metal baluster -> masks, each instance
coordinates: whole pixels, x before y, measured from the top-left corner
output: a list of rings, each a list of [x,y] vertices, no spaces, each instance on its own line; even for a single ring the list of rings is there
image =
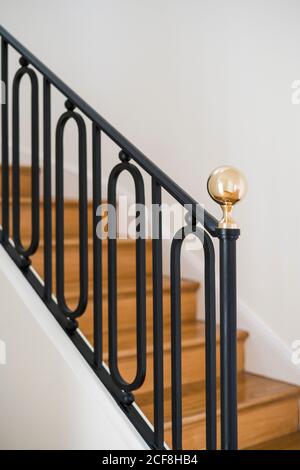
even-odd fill
[[[181,268],[180,257],[182,245],[184,240],[188,235],[193,234],[200,240],[204,247],[205,263],[205,317],[206,365],[206,447],[210,450],[216,449],[216,326],[215,303],[215,265],[214,248],[211,240],[208,234],[195,225],[195,221],[191,221],[188,213],[186,219],[188,225],[177,232],[173,239],[171,249],[171,352],[172,356],[171,360],[172,364],[172,425],[173,449],[176,450],[182,449],[182,363],[181,340]]]
[[[206,397],[206,450],[215,450],[217,447],[217,417],[216,415],[217,401],[216,360],[216,306],[215,283],[215,257],[213,244],[207,233],[203,232],[204,242],[205,264],[205,375]]]
[[[12,129],[13,151],[13,238],[16,250],[27,259],[34,254],[38,247],[39,243],[39,211],[40,207],[39,194],[39,107],[38,82],[36,74],[33,69],[28,68],[28,61],[23,56],[19,60],[21,67],[16,73],[13,82],[13,124]],[[20,226],[20,179],[19,118],[19,91],[21,79],[24,75],[28,75],[30,79],[32,88],[31,97],[31,146],[32,144],[31,169],[31,241],[28,248],[24,248],[21,241]],[[25,261],[24,267],[29,264]]]
[[[43,89],[43,96],[44,114],[43,119],[44,141],[44,167],[43,171],[44,191],[44,269],[45,299],[50,300],[52,293],[52,211],[51,188],[51,86],[48,80],[44,76]]]
[[[67,100],[65,104],[68,111],[61,116],[57,124],[56,133],[56,286],[58,305],[67,318],[66,328],[71,331],[77,328],[77,323],[74,319],[83,314],[86,308],[88,299],[88,259],[87,210],[87,172],[86,149],[86,128],[84,120],[78,113],[74,112],[74,105]],[[64,271],[64,190],[63,167],[64,156],[63,147],[63,137],[65,125],[71,117],[75,120],[78,130],[79,176],[79,253],[80,275],[80,292],[78,304],[73,311],[67,306],[65,298]]]
[[[98,126],[93,123],[93,268],[94,272],[93,283],[94,329],[94,364],[98,366],[102,365],[103,347],[102,329],[103,325],[102,310],[102,239],[98,237],[96,232],[97,226],[97,208],[102,204],[101,173],[101,132]]]
[[[108,212],[108,226],[109,230],[108,247],[108,300],[109,322],[109,364],[111,375],[118,386],[127,393],[141,387],[145,379],[146,371],[146,294],[145,235],[144,231],[145,225],[145,201],[144,186],[142,176],[138,168],[128,162],[128,156],[121,151],[119,155],[122,163],[114,167],[110,175],[108,185],[108,203],[110,207],[116,208],[116,186],[119,175],[125,170],[129,172],[133,178],[135,184],[136,202],[140,207],[142,211],[140,215],[142,222],[139,235],[136,240],[136,332],[137,364],[136,375],[131,383],[126,382],[122,377],[118,368],[117,323],[117,263],[116,240],[116,227],[112,227],[113,221],[111,215],[111,211]],[[126,393],[125,398],[126,402],[131,402],[134,398]]]
[[[163,448],[164,442],[164,368],[163,345],[163,284],[162,261],[162,225],[161,202],[161,187],[153,177],[152,180],[152,195],[153,213],[152,222],[153,226],[152,235],[153,239],[152,244],[152,250],[153,262],[152,267],[153,271],[152,275],[153,287],[153,353],[154,357],[153,364],[153,369],[154,407],[154,441],[157,448]]]
[[[182,449],[182,375],[181,320],[181,275],[180,254],[182,242],[184,238],[184,230],[182,229],[174,238],[171,247],[171,354],[172,398],[172,446],[173,450],[178,450]]]
[[[4,101],[1,103],[2,117],[2,242],[7,242],[9,237],[9,164],[8,141],[8,44],[2,37],[1,44],[1,79],[4,87],[2,97]]]

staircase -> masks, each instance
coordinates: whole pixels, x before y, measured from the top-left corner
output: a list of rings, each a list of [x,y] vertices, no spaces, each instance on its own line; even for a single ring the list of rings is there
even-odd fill
[[[239,449],[300,449],[299,412],[300,388],[295,386],[249,373],[244,369],[245,345],[248,336],[247,332],[239,330],[237,347],[238,355],[238,399]],[[205,448],[205,349],[204,323],[196,319],[196,295],[201,286],[195,281],[182,279],[182,354],[183,386],[183,448],[187,450]],[[136,369],[136,353],[135,304],[136,300],[135,277],[135,246],[133,241],[121,239],[118,243],[118,304],[119,318],[118,339],[120,371],[126,380],[132,380]],[[68,302],[75,305],[79,295],[78,278],[78,209],[76,201],[68,200],[65,204],[65,220],[66,294]],[[148,419],[153,423],[153,359],[152,326],[152,293],[151,270],[152,263],[151,242],[148,240],[146,261],[147,271],[147,309],[148,313],[147,328],[147,375],[143,386],[134,393],[137,404]],[[168,278],[164,278],[163,289],[164,320],[165,402],[165,440],[170,446],[172,441],[171,410],[170,320],[170,283]],[[31,234],[30,204],[30,176],[28,168],[22,167],[22,175],[21,222],[24,239]],[[103,302],[104,360],[107,361],[107,245],[103,243]],[[93,342],[92,298],[90,295],[86,314],[79,319],[79,326],[89,342]],[[32,265],[43,278],[43,248],[42,244],[32,259]],[[217,375],[220,376],[220,336],[217,330]],[[89,204],[89,236],[92,237],[91,204]],[[92,273],[92,248],[90,242],[89,247],[90,272]],[[55,263],[55,245],[52,256]]]
[[[223,218],[219,221],[205,209],[96,111],[61,80],[4,28],[0,25],[1,47],[1,77],[4,87],[4,98],[1,108],[1,221],[0,238],[2,246],[62,329],[149,447],[156,450],[165,449],[164,441],[173,450],[187,449],[234,450],[241,448],[299,448],[299,408],[300,388],[248,373],[244,368],[245,347],[247,332],[237,330],[237,274],[236,247],[240,231],[232,215],[233,206],[243,198],[247,191],[247,181],[239,170],[228,166],[218,167],[209,177],[207,187],[210,197],[222,208]],[[102,202],[102,137],[110,139],[117,147],[107,185],[107,201],[115,208],[118,178],[125,170],[132,177],[135,188],[135,201],[138,205],[136,218],[136,241],[122,240],[115,241],[113,217],[108,211],[109,240],[102,240],[95,234],[99,220],[96,210]],[[69,121],[76,122],[78,141],[78,173],[79,201],[71,201],[64,198],[64,130]],[[31,168],[20,167],[20,85],[24,75],[29,78],[31,86]],[[166,194],[185,210],[185,221],[180,230],[170,235],[171,245],[165,255],[169,257],[171,278],[163,277],[162,229],[166,217],[160,211]],[[204,262],[204,285],[181,277],[181,247],[188,235],[196,236],[203,246]],[[140,218],[149,199],[143,178],[151,185],[152,231],[153,240],[144,240]],[[196,318],[196,295],[199,289],[203,290],[205,324]],[[87,157],[89,151],[92,157],[92,201],[87,201]],[[219,272],[220,327],[216,329],[216,266],[220,267]],[[18,55],[19,63],[14,73],[8,73],[12,53]],[[53,112],[52,91],[59,92],[62,99]],[[41,197],[39,180],[43,182],[43,201]],[[55,156],[55,170],[52,169],[52,156]],[[55,202],[51,183],[55,182]]]

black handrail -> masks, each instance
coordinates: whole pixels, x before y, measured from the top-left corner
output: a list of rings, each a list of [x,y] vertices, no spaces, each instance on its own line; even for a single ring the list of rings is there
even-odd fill
[[[187,209],[185,227],[175,234],[170,250],[171,288],[172,427],[173,449],[182,449],[181,292],[180,274],[181,270],[180,254],[184,238],[192,234],[202,241],[205,258],[205,370],[206,408],[206,449],[217,449],[216,348],[215,280],[215,254],[211,236],[218,238],[220,246],[220,319],[221,364],[220,369],[221,419],[221,449],[237,449],[237,434],[236,299],[236,242],[240,230],[218,228],[218,221],[205,210],[199,210],[199,204],[85,102],[0,25],[1,47],[1,78],[5,85],[5,101],[2,105],[2,227],[0,231],[2,245],[86,360],[152,449],[164,449],[164,336],[162,242],[162,188]],[[136,376],[130,383],[125,380],[118,369],[117,259],[116,227],[112,223],[108,209],[108,293],[109,373],[103,361],[102,240],[97,234],[98,210],[102,203],[101,182],[101,139],[102,131],[120,147],[119,163],[112,169],[108,184],[108,201],[112,207],[116,207],[116,188],[118,177],[124,169],[135,179],[136,203],[145,207],[145,198],[143,176],[132,160],[147,172],[151,179],[153,212],[152,221],[153,351],[153,430],[132,404],[134,400],[133,392],[142,386],[147,375],[146,267],[145,233],[137,228],[140,217],[136,216],[136,293]],[[64,175],[63,140],[64,128],[69,119],[75,119],[78,130],[79,193],[79,299],[76,309],[70,309],[65,299],[64,236]],[[31,217],[31,243],[27,249],[21,244],[20,203],[19,113],[19,83],[25,74],[30,76],[32,87],[32,108]],[[88,300],[89,279],[88,260],[87,168],[87,125],[75,108],[79,109],[92,123],[93,247],[93,351],[78,332],[78,318],[85,314]],[[32,66],[43,75],[43,116],[44,248],[44,277],[42,281],[30,267],[32,257],[38,249],[40,241],[39,166],[39,123],[38,78]],[[56,194],[56,234],[52,237],[51,148],[51,85],[64,94],[66,111],[62,112],[56,125],[55,168]],[[8,44],[21,54],[20,69],[16,71],[13,82],[12,133],[13,140],[12,189],[13,241],[9,236],[10,197],[9,186],[9,135],[8,104],[9,92],[8,69]],[[56,242],[56,297],[53,296],[53,238]]]
[[[79,109],[89,118],[108,136],[148,173],[156,178],[157,182],[166,190],[182,205],[188,205],[193,208],[193,216],[197,217],[196,207],[198,203],[182,189],[165,173],[109,123],[86,102],[59,78],[4,28],[0,24],[0,35],[24,57],[53,85],[60,91]],[[214,237],[218,223],[217,219],[204,209],[204,220],[198,220]]]

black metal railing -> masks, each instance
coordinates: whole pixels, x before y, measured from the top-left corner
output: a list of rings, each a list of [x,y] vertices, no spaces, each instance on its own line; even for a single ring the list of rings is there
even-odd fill
[[[135,186],[136,202],[143,205],[145,201],[144,181],[139,167],[149,176],[152,187],[152,204],[161,208],[163,190],[188,210],[185,226],[174,237],[171,247],[171,295],[172,423],[173,449],[182,449],[182,369],[180,255],[183,241],[187,235],[194,234],[203,244],[205,259],[205,325],[206,429],[206,449],[217,449],[216,345],[215,256],[212,238],[219,238],[220,250],[221,419],[221,448],[226,449],[237,449],[236,304],[236,270],[235,245],[240,231],[236,229],[219,229],[217,220],[205,210],[198,211],[199,205],[168,176],[95,111],[0,25],[1,47],[1,78],[4,85],[4,101],[1,107],[2,191],[2,215],[1,244],[11,257],[102,382],[151,448],[164,450],[164,410],[163,287],[162,212],[158,211],[152,234],[153,336],[153,397],[154,415],[152,428],[132,404],[134,400],[133,392],[141,387],[147,374],[146,353],[146,250],[144,233],[139,232],[136,241],[136,374],[131,383],[123,378],[118,366],[117,259],[116,233],[112,233],[110,217],[108,212],[108,300],[109,372],[103,361],[103,304],[102,241],[95,232],[98,223],[97,208],[102,202],[101,177],[101,136],[106,134],[120,149],[120,162],[112,170],[108,183],[108,202],[116,207],[116,188],[119,175],[126,170],[132,176]],[[70,308],[65,299],[64,227],[64,127],[71,118],[78,126],[79,195],[79,296],[77,306]],[[28,75],[31,83],[31,139],[32,143],[31,168],[31,239],[28,247],[23,246],[20,219],[19,89],[21,78]],[[93,269],[92,274],[93,306],[93,349],[89,346],[78,331],[78,319],[85,315],[89,292],[87,198],[87,122],[91,124],[92,146]],[[32,257],[40,247],[40,196],[39,183],[40,169],[43,177],[43,225],[44,279],[40,278],[30,266]],[[66,109],[59,118],[55,130],[52,129],[51,91],[54,87],[64,96]],[[52,234],[52,201],[51,142],[54,131],[56,140],[55,157],[55,192],[56,224],[55,240]],[[8,65],[10,48],[20,54],[20,68],[16,71],[11,85],[8,75]],[[9,143],[12,135],[12,237],[10,233],[10,199],[9,176],[10,170]],[[43,119],[43,166],[39,153],[39,114],[42,107]],[[53,296],[53,244],[56,249],[56,288]],[[42,77],[43,107],[39,102],[39,73]],[[12,98],[12,130],[9,125],[9,103]]]

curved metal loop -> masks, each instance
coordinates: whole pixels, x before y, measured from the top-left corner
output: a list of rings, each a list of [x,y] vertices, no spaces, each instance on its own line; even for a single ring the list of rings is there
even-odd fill
[[[145,379],[146,373],[146,276],[145,253],[145,195],[143,179],[141,174],[137,167],[127,162],[124,162],[117,165],[112,171],[109,178],[108,187],[108,202],[109,206],[108,217],[108,228],[109,232],[108,243],[108,292],[109,346],[109,365],[112,378],[120,388],[128,392],[132,391],[141,387]],[[124,170],[127,170],[133,178],[135,186],[136,204],[140,205],[136,215],[140,220],[139,234],[136,239],[136,334],[137,366],[136,375],[133,381],[129,383],[122,378],[118,366],[117,314],[117,261],[116,238],[115,216],[116,202],[116,189],[118,178]],[[110,211],[113,210],[114,214]]]
[[[213,243],[208,233],[204,230],[194,225],[189,225],[180,229],[174,236],[171,247],[171,351],[172,373],[172,416],[173,450],[178,449],[182,449],[182,385],[181,322],[181,266],[180,262],[181,250],[183,242],[188,235],[193,234],[199,239],[203,246],[205,259],[205,345],[206,395],[206,441],[207,449],[216,449],[216,318],[215,295],[215,256]]]
[[[27,67],[22,67],[16,73],[13,82],[13,86],[12,97],[13,101],[12,110],[12,136],[13,152],[12,160],[13,182],[13,239],[17,252],[27,258],[33,255],[38,250],[40,234],[39,219],[39,107],[38,84],[37,76],[34,70]],[[31,144],[32,148],[31,153],[31,184],[32,188],[31,201],[31,240],[28,248],[24,247],[21,241],[20,228],[20,151],[19,147],[20,143],[19,118],[19,97],[20,85],[22,78],[28,74],[31,84]]]
[[[82,315],[86,309],[88,298],[88,238],[87,229],[88,225],[87,212],[87,162],[86,139],[86,128],[84,120],[79,114],[73,111],[67,111],[59,118],[56,129],[56,293],[58,304],[62,312],[68,317],[73,319]],[[77,125],[78,131],[79,176],[79,243],[80,259],[79,263],[80,269],[80,291],[79,300],[76,308],[72,311],[66,304],[64,286],[64,182],[63,174],[64,160],[63,139],[65,126],[70,119],[74,119]]]

